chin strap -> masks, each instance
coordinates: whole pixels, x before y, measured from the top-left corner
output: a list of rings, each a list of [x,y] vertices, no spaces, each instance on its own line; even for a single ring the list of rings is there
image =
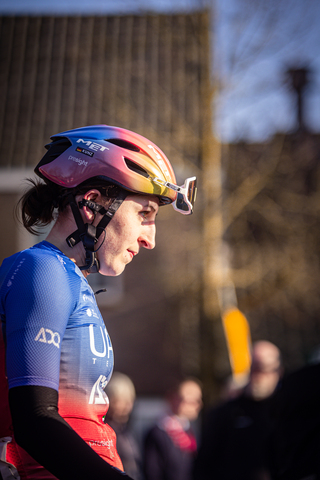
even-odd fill
[[[77,225],[78,229],[66,238],[67,245],[72,248],[81,241],[85,249],[86,254],[85,261],[85,265],[79,266],[80,270],[85,270],[91,273],[95,273],[99,272],[99,262],[96,256],[96,250],[94,248],[100,236],[107,226],[120,206],[127,196],[130,193],[122,190],[112,202],[107,209],[104,207],[92,201],[83,199],[77,204],[73,194],[68,194],[68,202],[71,207],[75,221]],[[98,213],[104,216],[96,227],[91,224],[84,223],[80,211],[79,210],[85,206],[90,209],[94,214]]]

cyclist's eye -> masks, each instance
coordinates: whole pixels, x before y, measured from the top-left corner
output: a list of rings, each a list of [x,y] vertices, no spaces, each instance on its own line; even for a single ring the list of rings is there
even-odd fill
[[[140,214],[143,218],[147,218],[150,212],[151,211],[143,210],[145,211],[141,211]]]

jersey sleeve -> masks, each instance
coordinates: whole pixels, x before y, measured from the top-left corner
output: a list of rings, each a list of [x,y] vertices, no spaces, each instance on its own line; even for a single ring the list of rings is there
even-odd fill
[[[11,271],[6,280],[7,293],[5,300],[6,365],[9,388],[28,385],[49,387],[58,390],[59,381],[61,342],[70,316],[75,307],[77,286],[68,273],[65,262],[56,256],[44,255],[32,255],[28,253],[22,253],[17,264]]]

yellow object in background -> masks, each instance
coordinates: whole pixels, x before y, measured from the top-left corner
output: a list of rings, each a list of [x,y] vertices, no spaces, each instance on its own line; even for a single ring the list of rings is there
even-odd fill
[[[223,313],[222,317],[224,330],[228,348],[231,367],[234,380],[239,382],[249,374],[251,365],[251,337],[249,324],[245,316],[236,308],[230,308]]]

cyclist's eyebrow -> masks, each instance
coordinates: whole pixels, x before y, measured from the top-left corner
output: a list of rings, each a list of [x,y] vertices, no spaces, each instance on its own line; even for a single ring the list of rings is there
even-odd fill
[[[159,208],[158,204],[154,205],[154,203],[148,200],[144,206],[143,204],[143,208],[150,208],[150,210],[151,210],[156,214],[158,213],[159,209]]]

